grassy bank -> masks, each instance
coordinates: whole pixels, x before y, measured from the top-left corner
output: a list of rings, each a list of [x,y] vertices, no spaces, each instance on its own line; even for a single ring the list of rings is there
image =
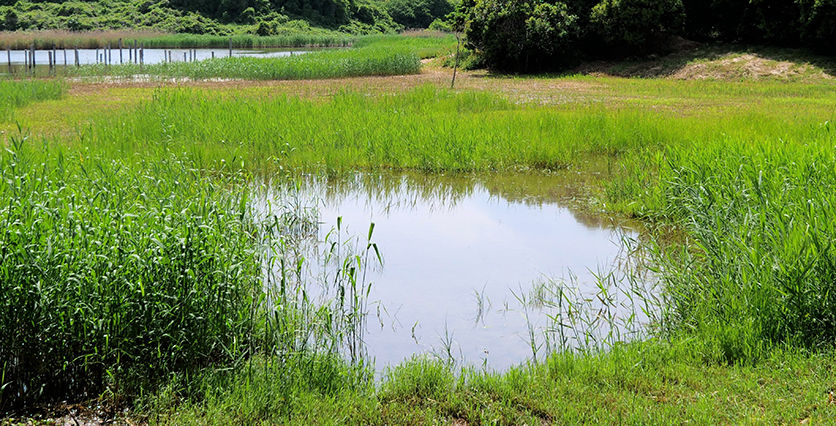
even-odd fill
[[[540,364],[516,367],[505,373],[490,373],[471,368],[461,371],[433,358],[415,358],[387,371],[378,387],[366,385],[322,388],[319,380],[326,376],[321,374],[305,378],[290,402],[273,389],[287,379],[269,368],[220,378],[214,375],[204,378],[195,402],[177,400],[176,384],[149,403],[150,424],[326,424],[413,425],[436,424],[510,425],[653,424],[797,424],[804,421],[814,424],[830,424],[836,411],[828,396],[834,379],[832,356],[807,354],[791,350],[777,351],[756,366],[727,365],[703,362],[697,348],[685,342],[672,343],[648,342],[641,344],[615,347],[605,354],[556,354]]]
[[[244,97],[199,90],[172,90],[156,92],[155,99],[118,118],[84,130],[85,139],[115,156],[132,155],[133,151],[164,144],[189,153],[203,165],[211,165],[235,155],[249,171],[293,170],[332,173],[360,169],[422,170],[430,172],[553,169],[581,166],[581,160],[593,156],[611,159],[613,174],[634,173],[628,181],[610,183],[606,201],[620,204],[622,209],[639,197],[647,198],[644,204],[659,202],[651,197],[661,194],[654,164],[651,169],[620,161],[651,161],[669,149],[693,150],[710,140],[743,142],[750,139],[770,143],[804,144],[809,138],[825,145],[830,137],[822,125],[822,114],[828,114],[833,91],[827,86],[805,88],[806,99],[788,105],[784,97],[786,86],[763,84],[756,89],[717,83],[678,85],[676,99],[656,97],[652,102],[643,97],[626,106],[581,102],[555,108],[513,103],[506,98],[487,92],[452,92],[424,86],[396,96],[369,96],[353,91],[337,91],[323,101],[271,93],[255,93]],[[719,105],[684,115],[675,108],[675,103],[699,94],[713,96]],[[718,103],[744,94],[754,101],[748,105],[723,105]],[[636,92],[666,90],[662,87],[635,87]],[[648,195],[638,192],[645,186],[653,184]]]
[[[522,80],[488,80],[491,90],[448,91],[425,85],[408,91],[324,89],[309,97],[281,87],[223,90],[192,88],[153,89],[140,104],[105,114],[31,152],[28,164],[15,159],[21,149],[5,155],[5,178],[2,187],[13,201],[3,216],[15,232],[6,233],[3,269],[25,291],[6,285],[7,309],[35,301],[54,308],[35,312],[61,337],[78,345],[29,345],[43,338],[33,327],[17,350],[40,348],[36,359],[74,360],[85,374],[100,374],[92,390],[135,399],[130,383],[150,391],[137,400],[138,412],[153,424],[359,424],[587,424],[592,423],[679,424],[832,422],[834,307],[833,198],[836,176],[833,84],[825,80],[816,83],[631,80],[592,77],[573,77],[525,83],[549,89],[508,95]],[[273,240],[253,238],[264,218],[240,208],[245,192],[219,190],[239,187],[236,176],[316,174],[338,175],[356,170],[414,170],[437,173],[563,170],[593,175],[583,194],[590,209],[637,216],[666,229],[666,239],[650,246],[662,288],[661,319],[647,341],[553,354],[542,362],[495,374],[420,357],[387,370],[379,383],[371,382],[363,364],[348,361],[357,342],[357,315],[362,313],[362,283],[351,305],[334,296],[308,304],[305,293],[284,294],[295,275],[288,234],[276,233]],[[249,292],[234,321],[208,321],[212,324],[246,324],[235,356],[198,349],[194,368],[175,363],[179,346],[226,338],[189,326],[190,314],[173,291],[204,276],[193,295],[212,294],[220,274],[193,268],[206,265],[241,272],[223,283],[256,278],[263,246],[273,247],[280,273],[271,279],[276,293]],[[154,281],[177,284],[156,286],[161,314],[152,323],[167,324],[171,314],[205,339],[153,340],[169,329],[148,327],[148,339],[119,338],[123,324],[135,324],[149,298],[137,296],[134,286]],[[158,383],[122,380],[114,357],[113,341],[128,354],[150,348],[167,348],[173,352],[151,360],[167,369]],[[107,263],[133,246],[138,259],[126,261],[138,271],[107,275]],[[90,323],[110,326],[89,344],[73,326]],[[190,232],[224,242],[187,250]],[[343,266],[344,289],[357,288],[358,277]],[[256,300],[285,300],[286,311],[273,310]],[[242,255],[211,251],[239,241]],[[300,220],[291,207],[270,217]],[[82,347],[81,356],[45,349]],[[196,261],[175,262],[184,253],[200,254]],[[74,273],[84,285],[44,286],[46,282],[75,283]],[[98,288],[114,288],[113,297],[95,296]],[[84,315],[67,310],[81,303]],[[160,373],[136,367],[137,375]],[[163,199],[172,208],[154,208]],[[61,232],[78,237],[58,240]],[[232,237],[226,230],[245,231]]]

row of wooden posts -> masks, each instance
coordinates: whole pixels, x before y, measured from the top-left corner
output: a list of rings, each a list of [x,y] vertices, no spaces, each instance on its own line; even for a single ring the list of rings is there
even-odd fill
[[[128,50],[128,63],[140,64],[140,71],[144,62],[144,45],[134,40],[132,47],[129,43],[126,48],[121,37],[118,42],[119,63],[124,64],[123,48]],[[109,44],[102,49],[101,55],[97,47],[95,55],[96,63],[102,63],[106,65],[113,65],[113,48]],[[24,66],[27,71],[34,73],[36,64],[35,47],[35,42],[33,41],[29,49],[25,50],[25,55]],[[49,73],[53,74],[58,63],[58,50],[54,44],[52,48],[48,53],[48,59]],[[189,49],[188,52],[183,52],[183,61],[197,61],[197,49]],[[11,47],[7,45],[7,54],[8,70],[10,74],[13,72],[11,57]],[[164,49],[163,62],[173,62],[172,51]],[[80,66],[78,47],[74,46],[74,66]],[[63,65],[67,67],[67,49],[62,47],[63,55]],[[229,42],[229,57],[232,57],[232,40],[230,37]],[[216,58],[213,50],[211,54],[212,59]]]

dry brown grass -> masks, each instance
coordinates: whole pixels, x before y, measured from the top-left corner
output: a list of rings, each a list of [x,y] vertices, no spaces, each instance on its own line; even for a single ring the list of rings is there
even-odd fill
[[[39,46],[49,46],[54,44],[58,47],[94,47],[103,46],[120,38],[125,40],[144,39],[163,36],[169,34],[161,31],[141,30],[110,30],[77,32],[62,30],[40,30],[32,31],[0,32],[0,44],[1,48],[23,49],[28,48],[33,42],[37,42]]]

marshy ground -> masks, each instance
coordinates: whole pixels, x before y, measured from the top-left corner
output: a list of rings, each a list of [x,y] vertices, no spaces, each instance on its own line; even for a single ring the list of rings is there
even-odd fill
[[[355,370],[326,357],[300,358],[292,369],[260,353],[235,371],[214,371],[190,382],[175,373],[123,421],[129,424],[642,424],[836,424],[833,328],[834,224],[836,84],[833,61],[785,50],[693,46],[674,55],[633,62],[587,64],[564,76],[501,76],[482,71],[460,71],[451,91],[452,71],[429,59],[415,75],[286,81],[141,81],[87,77],[69,81],[65,96],[16,108],[2,128],[9,147],[24,134],[46,146],[63,146],[68,159],[87,148],[110,164],[128,164],[141,153],[147,166],[160,163],[161,183],[147,181],[144,172],[103,167],[92,190],[83,179],[61,175],[83,195],[105,187],[130,199],[162,186],[184,197],[214,200],[204,181],[182,170],[258,173],[297,170],[330,176],[352,171],[391,169],[442,173],[574,171],[588,172],[581,188],[568,196],[595,214],[638,217],[651,226],[676,227],[676,243],[657,247],[659,271],[669,290],[659,335],[644,341],[614,344],[601,351],[557,353],[544,361],[496,373],[450,366],[433,358],[416,358],[388,370],[378,384],[352,379]],[[23,419],[19,422],[71,424],[74,418],[54,411],[52,420]],[[19,177],[40,172],[36,164],[53,160],[39,152]],[[137,183],[123,195],[112,185],[122,179]],[[289,138],[287,146],[273,143],[279,130]],[[46,209],[32,224],[57,216]],[[108,205],[116,213],[139,214],[134,210]],[[28,214],[35,202],[20,204],[20,215]],[[163,206],[155,213],[167,221],[170,208]],[[171,153],[186,153],[171,167]],[[291,112],[299,116],[269,127]],[[91,262],[104,255],[91,246]],[[202,206],[185,205],[184,211],[202,211]],[[82,168],[86,152],[71,165]],[[228,171],[233,158],[244,163]],[[4,157],[5,166],[22,162]],[[44,256],[60,249],[49,245]]]

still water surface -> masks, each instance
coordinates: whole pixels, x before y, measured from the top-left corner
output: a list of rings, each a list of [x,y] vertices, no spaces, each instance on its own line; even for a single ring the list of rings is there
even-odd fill
[[[366,281],[371,283],[369,313],[365,343],[377,366],[396,364],[417,353],[427,353],[501,370],[533,358],[532,344],[542,352],[545,348],[545,332],[557,337],[556,311],[535,302],[559,286],[574,286],[590,300],[589,307],[602,308],[594,296],[600,293],[598,277],[618,271],[626,256],[625,242],[637,238],[639,233],[629,226],[571,208],[573,193],[565,175],[501,175],[457,177],[415,175],[361,175],[335,182],[309,182],[292,197],[317,205],[316,216],[321,224],[318,237],[322,242],[340,218],[342,231],[347,237],[356,236],[364,243],[371,223],[375,224],[371,241],[378,245],[384,264],[367,272]],[[625,278],[623,273],[614,273],[609,285]],[[615,290],[612,303],[626,309]]]
[[[145,64],[156,64],[165,62],[169,60],[176,62],[205,60],[213,57],[218,58],[228,57],[230,53],[229,49],[218,48],[202,49],[159,49],[145,48],[142,58]],[[107,63],[116,65],[122,63],[128,64],[137,61],[127,47],[123,48],[121,60],[120,59],[119,49],[78,49],[79,65],[102,63],[108,54]],[[24,71],[28,51],[13,50],[11,51],[0,51],[0,72],[8,74],[10,62],[12,72],[16,73]],[[310,48],[302,49],[232,49],[232,57],[281,57],[304,53]],[[55,53],[55,64],[59,67],[75,65],[75,51],[71,49],[57,49]],[[49,55],[52,50],[35,50],[35,63],[39,70],[46,70],[49,62]]]

